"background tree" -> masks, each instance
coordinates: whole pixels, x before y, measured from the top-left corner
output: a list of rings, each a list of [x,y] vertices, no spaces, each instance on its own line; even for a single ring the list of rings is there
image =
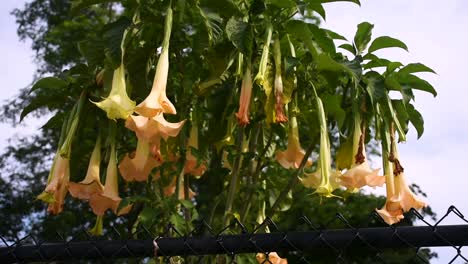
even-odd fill
[[[29,113],[37,117],[52,115],[38,135],[13,141],[1,157],[2,179],[1,213],[6,216],[0,232],[12,238],[20,232],[31,232],[45,238],[53,236],[55,230],[64,231],[92,227],[93,215],[87,204],[67,198],[64,212],[57,216],[47,215],[43,204],[34,199],[43,189],[52,161],[52,155],[57,148],[60,128],[84,87],[92,88],[91,99],[97,101],[110,90],[109,84],[112,77],[107,70],[101,80],[95,78],[102,70],[116,68],[120,55],[119,46],[124,30],[130,27],[135,34],[124,43],[128,48],[125,55],[132,97],[139,101],[144,99],[148,90],[140,87],[150,87],[157,55],[156,51],[163,38],[165,10],[161,7],[169,4],[158,1],[123,1],[121,6],[110,3],[91,5],[94,1],[77,1],[73,7],[70,1],[36,0],[13,12],[17,19],[19,37],[33,40],[33,48],[37,53],[38,77],[51,74],[59,77],[36,83],[33,92],[26,90],[3,107],[3,121],[15,124]],[[213,208],[206,203],[214,197],[223,202],[227,197],[221,186],[229,179],[229,170],[223,167],[223,153],[219,145],[220,141],[229,143],[237,137],[231,133],[234,121],[223,117],[233,115],[238,103],[234,99],[239,83],[231,61],[236,59],[235,49],[250,52],[254,61],[260,61],[265,21],[262,17],[277,17],[276,26],[298,12],[302,17],[318,21],[311,11],[324,15],[322,6],[299,0],[307,8],[299,9],[293,1],[283,3],[255,1],[240,5],[230,1],[175,1],[174,7],[175,13],[170,57],[172,70],[169,79],[175,90],[170,96],[183,93],[187,94],[176,103],[179,115],[187,117],[196,105],[198,120],[205,120],[200,135],[200,151],[191,150],[195,156],[209,157],[208,170],[201,178],[190,180],[190,186],[197,192],[196,205],[184,202],[178,206],[185,207],[185,220],[176,212],[170,214],[179,203],[176,196],[163,202],[156,199],[149,202],[136,194],[149,191],[139,184],[130,183],[120,186],[136,207],[127,218],[116,218],[106,214],[109,223],[130,233],[136,224],[150,225],[157,221],[161,223],[174,222],[182,231],[186,226],[186,220],[200,217],[211,220],[213,215],[221,215],[224,209],[222,205]],[[259,131],[257,147],[253,143],[247,152],[225,143],[224,149],[234,154],[227,157],[231,164],[241,155],[243,160],[256,159],[268,168],[268,175],[274,175],[265,188],[260,181],[240,193],[240,197],[251,197],[255,203],[244,208],[242,198],[233,204],[249,227],[255,225],[256,216],[250,217],[244,212],[258,210],[264,201],[272,206],[283,186],[287,185],[291,173],[268,161],[261,159],[261,147],[270,152],[269,144],[276,144],[278,148],[286,149],[286,142],[277,139],[287,137],[283,126],[273,124],[271,130],[257,128],[269,114],[262,103],[270,104],[270,99],[264,98],[252,106],[259,114],[253,117],[245,133],[253,137],[254,126]],[[382,206],[385,198],[357,193],[349,197],[344,204],[339,200],[325,200],[321,202],[304,187],[297,185],[280,204],[275,220],[284,228],[296,226],[301,214],[314,215],[318,221],[327,221],[337,212],[345,214],[355,226],[367,221],[371,211]],[[88,136],[96,133],[98,124],[106,119],[101,110],[87,103],[80,125],[73,150],[72,179],[78,182],[85,174],[88,160],[95,140]],[[350,60],[341,53],[333,53],[333,60],[323,63],[324,73],[318,83],[330,83],[336,80],[335,72],[352,71],[354,65],[364,63],[356,45],[342,46],[355,53],[356,59]],[[342,107],[349,107],[336,96],[329,94],[326,109],[335,124],[330,128],[338,133],[340,124],[346,122]],[[308,125],[317,123],[315,115],[299,116],[300,121],[301,141],[304,145],[318,145],[317,129]],[[287,55],[284,60],[286,72],[310,63],[316,59],[308,53],[307,40],[305,46],[297,45],[302,61]],[[335,49],[332,39],[341,37],[332,31],[325,34],[320,28],[309,25],[307,31],[314,30],[314,45],[319,45],[321,49]],[[119,138],[126,139],[120,148],[128,151],[134,148],[136,142],[129,131],[120,129]],[[252,20],[253,28],[231,18],[246,10]],[[391,67],[396,65],[369,54],[366,63]],[[289,25],[292,39],[299,42],[304,29],[299,25]],[[179,139],[168,141],[168,145],[183,143],[190,136],[188,127]],[[247,43],[249,30],[262,37],[255,38],[251,47]],[[298,84],[305,84],[311,76],[298,76]],[[404,261],[407,252],[390,252]],[[174,165],[180,170],[180,163],[162,165],[167,171]],[[162,186],[170,183],[161,170]],[[212,221],[216,228],[222,227],[220,221]],[[247,170],[255,165],[246,163],[243,167]],[[305,112],[309,106],[299,106],[299,110]],[[370,225],[382,225],[377,221],[371,220]],[[370,39],[370,33],[357,32]],[[429,207],[423,213],[433,215]],[[228,32],[228,24],[234,28],[233,32]],[[284,49],[286,38],[280,37]],[[260,89],[256,89],[257,96],[262,97]],[[411,224],[413,219],[409,218],[404,224]],[[137,10],[140,16],[131,18]],[[219,53],[231,55],[220,58]],[[189,149],[181,148],[182,154]],[[285,49],[281,54],[290,54]]]

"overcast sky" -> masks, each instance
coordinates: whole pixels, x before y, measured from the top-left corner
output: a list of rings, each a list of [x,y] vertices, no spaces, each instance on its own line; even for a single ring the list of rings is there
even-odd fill
[[[409,53],[399,49],[379,51],[382,57],[407,63],[412,62],[421,62],[434,69],[439,75],[427,74],[421,75],[431,82],[438,92],[438,96],[434,98],[429,93],[416,93],[416,106],[425,118],[425,133],[421,139],[417,140],[413,129],[406,143],[400,146],[400,156],[408,180],[418,184],[428,195],[427,201],[440,218],[450,205],[455,205],[468,216],[468,175],[461,166],[468,163],[468,110],[465,101],[467,90],[465,79],[468,75],[468,54],[465,49],[468,42],[468,0],[388,0],[370,1],[362,0],[362,7],[342,2],[326,4],[327,20],[324,26],[337,32],[352,40],[358,23],[367,21],[375,25],[373,33],[373,37],[385,35],[397,38],[405,42],[409,48]],[[14,18],[9,13],[13,8],[23,6],[24,0],[3,0],[0,9],[0,50],[2,54],[2,63],[0,63],[0,75],[2,86],[0,96],[1,101],[16,95],[19,89],[29,85],[35,70],[30,43],[18,42]],[[39,123],[28,118],[28,128],[14,130],[6,125],[0,125],[0,149],[6,146],[6,140],[14,133],[30,133],[37,129]],[[454,249],[441,250],[441,258],[434,263],[446,263],[456,254]],[[458,224],[457,217],[450,217],[446,224]],[[463,255],[468,256],[466,250]]]

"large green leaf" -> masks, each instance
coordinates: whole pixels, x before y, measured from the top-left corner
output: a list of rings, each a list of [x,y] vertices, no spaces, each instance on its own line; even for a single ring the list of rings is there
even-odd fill
[[[229,39],[238,50],[244,54],[248,58],[252,55],[253,34],[252,29],[249,23],[245,22],[239,17],[231,17],[227,23],[226,28],[226,33]]]
[[[90,65],[96,66],[98,65],[102,65],[105,59],[104,48],[104,44],[102,40],[95,40],[91,41],[85,40],[87,41],[82,41],[78,43],[78,48],[81,54],[86,60],[89,66]]]
[[[298,39],[304,42],[304,43],[306,47],[309,51],[314,59],[318,59],[319,50],[317,49],[317,45],[313,40],[313,36],[308,25],[308,24],[303,21],[299,20],[291,20],[286,23],[286,31],[293,36]]]
[[[363,22],[358,25],[358,27],[357,31],[354,37],[354,43],[356,48],[358,52],[358,54],[361,54],[366,48],[371,39],[372,34],[372,30],[374,26],[374,25],[367,22]]]
[[[428,82],[414,75],[410,74],[399,74],[398,77],[399,82],[403,85],[407,85],[414,89],[424,91],[431,93],[434,97],[437,96],[437,93],[433,86]]]
[[[387,48],[396,47],[404,49],[408,52],[408,48],[405,43],[397,39],[386,36],[382,36],[377,38],[371,43],[368,52],[373,52],[380,49]]]
[[[407,107],[407,111],[409,118],[409,120],[415,128],[417,132],[418,138],[419,139],[422,135],[424,131],[424,121],[422,115],[416,110],[412,104],[408,104]]]
[[[403,74],[407,74],[421,72],[427,72],[436,73],[434,70],[421,63],[410,63],[399,70],[399,73]]]
[[[35,91],[35,90],[44,88],[47,89],[64,89],[68,86],[68,82],[64,81],[64,80],[54,77],[46,77],[37,81],[33,86],[30,91],[31,92]]]
[[[372,105],[373,104],[380,101],[385,98],[386,93],[385,82],[383,76],[377,72],[373,71],[371,71],[365,74],[366,79],[364,79],[367,85],[366,88],[371,100]]]
[[[325,21],[326,19],[326,13],[324,8],[322,4],[313,0],[310,0],[306,2],[307,6],[307,8],[318,13]]]
[[[332,54],[336,54],[336,48],[332,38],[328,35],[328,32],[324,30],[313,24],[307,24],[309,25],[309,29],[312,34],[313,38],[317,44],[318,44],[322,51]]]
[[[327,53],[323,53],[318,56],[317,63],[317,70],[321,71],[338,72],[345,72],[350,74],[353,78],[357,79],[362,73],[360,65],[358,61],[356,60],[350,61],[338,62],[333,59]]]
[[[356,55],[356,51],[354,46],[348,43],[346,43],[341,45],[338,47],[344,49],[348,51],[354,55]]]

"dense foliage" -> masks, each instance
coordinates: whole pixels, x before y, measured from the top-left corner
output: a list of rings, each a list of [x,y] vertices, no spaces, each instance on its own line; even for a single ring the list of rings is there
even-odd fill
[[[378,221],[367,219],[375,207],[388,224],[398,223],[410,208],[422,209],[424,213],[432,214],[410,189],[404,175],[404,162],[398,159],[397,141],[403,141],[411,123],[422,136],[424,119],[412,104],[415,89],[436,94],[434,88],[414,73],[434,71],[419,62],[406,65],[376,56],[375,51],[385,48],[409,49],[399,40],[386,36],[372,38],[373,25],[366,22],[359,24],[353,40],[349,41],[337,33],[321,27],[317,15],[325,19],[324,0],[240,1],[222,0],[186,1],[132,0],[124,1],[82,0],[73,2],[36,0],[21,10],[15,10],[21,38],[31,38],[40,63],[39,74],[53,75],[38,80],[32,87],[4,107],[4,118],[17,122],[17,117],[50,115],[40,134],[31,138],[19,139],[8,148],[0,164],[5,173],[0,183],[6,191],[2,194],[0,210],[6,215],[4,233],[13,236],[20,231],[31,231],[51,236],[52,230],[68,230],[84,226],[91,228],[92,214],[98,217],[92,232],[98,234],[110,224],[130,233],[141,225],[161,229],[170,221],[182,232],[190,230],[199,219],[204,219],[218,231],[236,217],[250,228],[270,216],[284,228],[296,226],[302,214],[313,216],[319,221],[326,221],[340,211],[355,224],[370,221],[370,225],[379,225]],[[369,167],[367,154],[382,153],[384,177]],[[364,195],[359,188],[383,186],[386,181],[387,198]],[[35,196],[48,204],[48,211],[58,216],[47,215],[41,203],[32,201]],[[406,251],[389,254],[403,262]],[[389,96],[392,91],[401,93],[401,100]],[[366,258],[356,252],[356,258],[364,262]],[[26,222],[31,229],[21,227]]]

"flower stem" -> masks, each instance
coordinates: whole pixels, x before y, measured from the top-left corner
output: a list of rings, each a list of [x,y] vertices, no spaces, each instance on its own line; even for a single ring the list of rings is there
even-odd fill
[[[287,196],[288,192],[294,188],[299,181],[299,180],[298,176],[303,172],[303,168],[304,168],[310,155],[315,147],[315,143],[310,145],[307,149],[305,154],[298,168],[293,174],[289,181],[287,186],[283,189],[274,203],[269,209],[267,215],[271,217],[275,212],[277,209],[279,205]]]
[[[244,130],[242,126],[239,126],[237,133],[236,143],[237,147],[237,156],[233,165],[233,169],[231,174],[231,178],[226,204],[223,222],[223,226],[227,225],[230,217],[232,214],[232,209],[235,195],[237,188],[238,178],[240,170],[241,156],[243,141],[243,134]]]

